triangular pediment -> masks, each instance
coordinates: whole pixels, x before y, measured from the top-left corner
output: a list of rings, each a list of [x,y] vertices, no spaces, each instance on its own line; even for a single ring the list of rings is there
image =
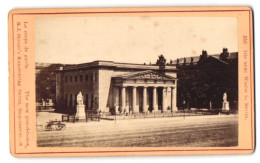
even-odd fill
[[[177,79],[171,76],[167,75],[166,75],[162,73],[156,71],[150,70],[146,70],[148,71],[144,71],[138,72],[130,73],[118,76],[117,76],[118,78],[129,79],[148,79],[165,80],[172,80]]]

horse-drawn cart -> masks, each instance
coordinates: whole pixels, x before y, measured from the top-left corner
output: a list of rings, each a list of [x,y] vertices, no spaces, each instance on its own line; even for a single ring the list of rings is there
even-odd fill
[[[45,125],[45,130],[48,131],[55,131],[56,130],[57,131],[62,130],[66,128],[66,125],[60,121],[56,120],[52,121],[47,122],[46,127]]]

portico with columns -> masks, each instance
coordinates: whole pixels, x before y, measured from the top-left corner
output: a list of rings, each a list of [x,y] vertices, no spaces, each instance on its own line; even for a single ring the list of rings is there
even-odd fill
[[[150,70],[145,70],[147,71],[142,71],[130,73],[123,75],[119,75],[112,78],[113,92],[113,102],[116,113],[156,113],[173,112],[177,111],[176,101],[177,99],[176,95],[177,81],[175,77],[170,76],[158,71]]]

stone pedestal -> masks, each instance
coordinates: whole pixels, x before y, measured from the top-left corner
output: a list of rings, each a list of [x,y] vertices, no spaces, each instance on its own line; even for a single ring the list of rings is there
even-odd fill
[[[230,110],[229,106],[229,102],[228,101],[224,101],[222,104],[222,111],[229,111]]]
[[[76,117],[76,120],[86,120],[85,105],[77,105],[77,110],[76,115],[75,119]]]

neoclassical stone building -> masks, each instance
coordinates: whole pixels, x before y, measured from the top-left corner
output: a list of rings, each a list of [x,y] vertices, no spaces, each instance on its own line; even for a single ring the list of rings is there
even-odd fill
[[[56,102],[58,109],[65,113],[75,113],[76,105],[76,96],[81,91],[84,98],[84,103],[86,107],[86,110],[101,110],[102,112],[119,113],[161,112],[172,112],[177,111],[176,103],[177,73],[176,67],[173,65],[167,65],[162,68],[156,65],[149,65],[125,63],[120,63],[109,61],[94,61],[94,62],[60,67],[56,74]]]

